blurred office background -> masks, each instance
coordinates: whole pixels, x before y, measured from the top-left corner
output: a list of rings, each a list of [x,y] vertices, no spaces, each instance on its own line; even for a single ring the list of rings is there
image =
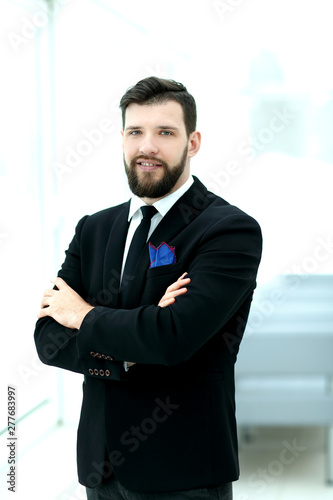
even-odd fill
[[[1,0],[0,184],[1,328],[1,424],[0,447],[1,499],[7,496],[6,402],[7,385],[17,386],[18,434],[17,499],[82,500],[85,490],[76,483],[75,438],[80,409],[82,377],[40,364],[34,348],[33,331],[41,296],[59,269],[76,224],[80,217],[126,200],[130,196],[122,166],[119,101],[125,90],[142,78],[152,75],[180,80],[196,98],[198,107],[198,126],[203,138],[202,149],[192,163],[192,170],[208,188],[255,217],[263,227],[264,249],[258,280],[258,292],[242,353],[239,388],[245,399],[240,402],[240,443],[241,479],[234,485],[234,500],[333,499],[333,487],[328,485],[330,463],[328,444],[332,438],[332,375],[327,367],[327,356],[332,356],[333,320],[330,311],[333,268],[332,188],[333,182],[333,74],[330,61],[333,42],[330,0],[182,0],[157,1],[76,0]],[[289,333],[293,334],[291,348],[302,357],[305,343],[308,351],[323,339],[323,368],[306,356],[303,363],[293,363],[288,344]],[[271,334],[274,348],[279,349],[279,366],[268,373],[260,369],[261,363],[273,351],[269,343],[260,343]],[[255,421],[265,397],[277,410]],[[254,350],[257,369],[247,366],[246,353]],[[272,395],[281,395],[281,400],[271,401]]]

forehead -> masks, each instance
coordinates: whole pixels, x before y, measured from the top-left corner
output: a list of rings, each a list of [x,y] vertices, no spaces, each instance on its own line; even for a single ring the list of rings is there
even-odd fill
[[[142,104],[132,103],[127,107],[125,115],[125,128],[129,126],[144,127],[172,126],[185,130],[184,118],[182,106],[177,101],[168,101],[164,103],[152,104]]]

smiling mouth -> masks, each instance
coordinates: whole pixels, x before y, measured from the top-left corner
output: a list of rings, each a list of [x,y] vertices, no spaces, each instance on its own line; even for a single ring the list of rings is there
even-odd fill
[[[154,163],[145,161],[138,161],[137,164],[143,167],[161,167],[162,165],[158,163]]]
[[[163,166],[161,163],[155,162],[151,160],[140,160],[136,162],[136,164],[141,171],[146,172],[151,172],[159,170],[159,169],[164,167]]]

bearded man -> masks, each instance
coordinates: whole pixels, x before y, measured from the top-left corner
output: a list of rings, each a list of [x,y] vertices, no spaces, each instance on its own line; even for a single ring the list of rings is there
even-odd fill
[[[211,192],[190,172],[190,160],[200,149],[201,135],[196,129],[196,103],[183,84],[150,76],[127,90],[120,102],[123,122],[122,133],[125,169],[133,196],[128,202],[80,219],[53,290],[45,290],[35,332],[35,340],[39,357],[44,363],[83,374],[83,399],[78,435],[77,459],[79,482],[87,487],[87,499],[176,500],[191,499],[232,499],[232,484],[239,476],[235,406],[234,366],[249,312],[261,255],[262,240],[259,224],[251,217]]]

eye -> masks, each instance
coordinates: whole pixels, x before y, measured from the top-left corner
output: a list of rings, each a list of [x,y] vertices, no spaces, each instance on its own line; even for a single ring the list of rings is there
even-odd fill
[[[134,131],[130,131],[129,134],[129,135],[133,136],[137,135],[141,133],[139,130],[132,130]]]
[[[162,132],[161,130],[161,135],[170,136],[172,135],[172,132],[164,130]]]

